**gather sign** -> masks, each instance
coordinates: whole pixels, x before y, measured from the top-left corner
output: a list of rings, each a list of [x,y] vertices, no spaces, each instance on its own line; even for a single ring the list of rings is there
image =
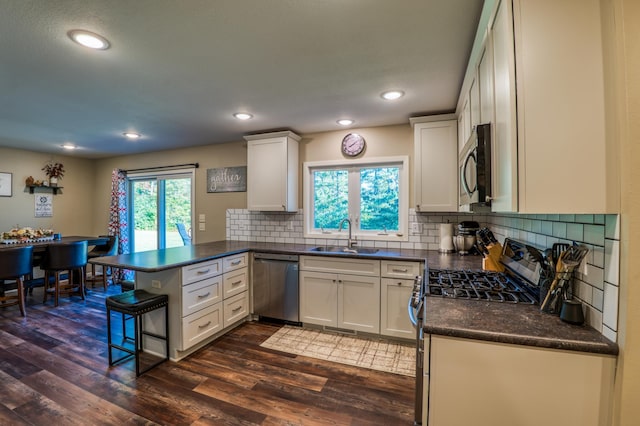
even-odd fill
[[[236,167],[228,167],[207,169],[207,193],[232,192],[246,192],[247,184],[247,166],[238,166]]]

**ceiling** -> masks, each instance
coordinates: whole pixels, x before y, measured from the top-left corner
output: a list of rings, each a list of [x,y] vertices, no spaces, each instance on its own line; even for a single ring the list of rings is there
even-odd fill
[[[71,142],[79,148],[64,155],[95,158],[243,140],[242,135],[286,128],[302,134],[340,129],[335,120],[346,117],[355,120],[352,128],[408,123],[409,116],[454,112],[482,7],[481,0],[45,0],[3,0],[0,21],[0,146],[62,154],[61,144]],[[85,29],[105,36],[112,44],[109,50],[95,51],[73,43],[66,33],[73,29]],[[379,94],[388,89],[401,89],[407,95],[395,101],[384,101]],[[238,121],[231,114],[241,111],[255,115],[248,121]],[[137,131],[143,137],[133,142],[122,137],[125,131]]]

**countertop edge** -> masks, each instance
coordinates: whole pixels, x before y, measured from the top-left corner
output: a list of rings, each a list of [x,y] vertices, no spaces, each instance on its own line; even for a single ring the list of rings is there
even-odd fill
[[[596,354],[615,356],[619,355],[619,349],[617,344],[595,343],[573,340],[558,339],[535,336],[520,335],[490,332],[481,330],[459,329],[429,325],[423,327],[425,333],[449,337],[453,337],[497,343],[511,344],[541,348],[554,349]]]

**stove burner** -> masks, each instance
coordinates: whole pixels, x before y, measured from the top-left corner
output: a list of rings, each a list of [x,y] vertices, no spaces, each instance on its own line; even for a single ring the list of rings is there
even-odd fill
[[[430,269],[426,291],[428,296],[504,302],[509,303],[516,303],[537,304],[536,298],[526,290],[525,284],[520,283],[515,279],[503,273],[484,271],[450,270],[444,270]]]

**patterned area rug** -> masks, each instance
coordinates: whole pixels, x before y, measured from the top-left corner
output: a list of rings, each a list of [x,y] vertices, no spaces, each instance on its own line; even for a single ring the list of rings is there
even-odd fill
[[[415,349],[413,345],[392,342],[370,338],[348,336],[290,326],[285,325],[259,346],[289,353],[387,372],[409,376],[415,376]]]

